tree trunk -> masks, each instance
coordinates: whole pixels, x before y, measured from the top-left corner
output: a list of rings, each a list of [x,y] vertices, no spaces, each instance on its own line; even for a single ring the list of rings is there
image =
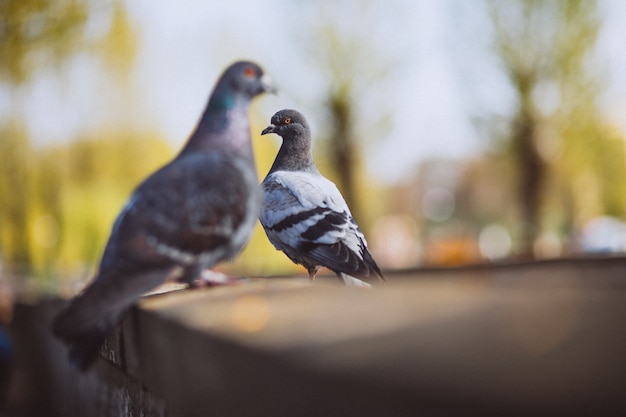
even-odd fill
[[[540,211],[547,167],[537,149],[537,134],[539,121],[532,106],[531,91],[532,82],[526,77],[519,75],[517,81],[518,90],[520,94],[520,107],[512,138],[513,151],[517,166],[518,178],[518,192],[521,214],[520,256],[528,258],[534,257],[533,250],[534,243],[540,231]]]
[[[329,148],[331,161],[338,176],[338,186],[350,208],[353,216],[358,222],[360,212],[356,194],[356,186],[354,176],[356,168],[356,161],[357,149],[355,149],[355,141],[353,136],[352,121],[352,111],[348,96],[340,90],[331,94],[330,99],[330,108],[334,123],[333,122],[334,129],[331,133],[330,144]]]

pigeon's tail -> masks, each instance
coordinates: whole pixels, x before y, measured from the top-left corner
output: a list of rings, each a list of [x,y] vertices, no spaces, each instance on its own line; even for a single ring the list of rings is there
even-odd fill
[[[94,362],[109,331],[114,327],[115,322],[105,325],[101,325],[97,328],[91,329],[82,333],[67,334],[63,334],[54,329],[55,335],[68,344],[69,348],[68,358],[70,363],[77,368],[84,371]],[[59,323],[59,320],[56,320],[55,325]]]
[[[53,322],[52,331],[54,335],[68,345],[70,363],[83,371],[88,368],[96,358],[106,336],[115,325],[126,308],[120,307],[115,309],[97,297],[98,293],[102,286],[100,281],[95,281],[85,292],[73,300],[66,309],[61,312]]]
[[[371,288],[371,284],[368,283],[360,279],[351,276],[344,273],[337,273],[338,277],[343,281],[346,286],[363,287],[367,288]]]
[[[387,282],[382,272],[376,263],[373,257],[369,251],[365,248],[363,255],[363,259],[368,269],[369,273],[378,277],[381,282]]]
[[[54,335],[70,347],[69,361],[82,370],[87,369],[97,357],[100,347],[107,335],[116,325],[121,317],[140,296],[165,282],[168,277],[177,268],[161,269],[129,276],[109,276],[96,278],[84,292],[73,300],[66,309],[61,312],[53,322],[52,331]]]

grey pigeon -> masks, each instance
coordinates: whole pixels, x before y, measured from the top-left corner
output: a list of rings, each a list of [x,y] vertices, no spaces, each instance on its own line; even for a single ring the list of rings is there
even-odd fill
[[[170,162],[145,179],[135,190],[115,222],[94,281],[60,313],[53,324],[53,333],[70,347],[69,360],[83,370],[94,360],[105,337],[121,316],[140,296],[169,280],[191,283],[200,277],[202,271],[221,261],[235,257],[247,243],[261,208],[262,199],[254,164],[249,125],[249,106],[252,99],[263,92],[274,92],[274,87],[258,65],[246,61],[235,63],[226,69],[217,83],[198,125],[179,154]]]
[[[265,200],[261,213],[260,220],[271,243],[295,263],[307,268],[310,279],[314,279],[319,267],[325,267],[333,271],[348,285],[367,285],[359,279],[384,281],[383,275],[369,251],[365,238],[352,216],[349,208],[335,184],[321,175],[312,159],[311,134],[306,118],[296,110],[281,110],[272,117],[270,126],[262,131],[262,135],[275,133],[282,137],[282,145],[268,174],[262,183]]]

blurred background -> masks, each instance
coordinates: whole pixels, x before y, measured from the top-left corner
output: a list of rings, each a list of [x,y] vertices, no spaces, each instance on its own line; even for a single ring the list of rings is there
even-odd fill
[[[373,254],[383,269],[458,265],[514,259],[531,259],[626,251],[626,2],[619,0],[554,1],[524,0],[397,0],[393,1],[233,0],[227,2],[187,1],[1,0],[0,9],[0,271],[3,280],[30,276],[37,285],[55,287],[59,281],[92,276],[115,218],[131,191],[143,178],[174,156],[191,132],[221,71],[235,59],[252,59],[262,65],[280,87],[280,95],[257,98],[250,113],[260,181],[267,173],[280,144],[278,137],[259,136],[275,110],[296,107],[308,117],[314,134],[314,156],[322,173],[337,183],[368,239]],[[305,272],[272,247],[259,226],[243,256],[219,268],[225,272],[258,276]]]

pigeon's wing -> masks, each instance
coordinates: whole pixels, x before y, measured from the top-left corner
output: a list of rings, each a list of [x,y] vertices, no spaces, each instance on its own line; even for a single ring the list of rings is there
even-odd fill
[[[271,242],[278,248],[294,257],[324,266],[334,271],[366,278],[374,275],[383,277],[367,249],[365,238],[352,217],[348,206],[335,185],[330,181],[318,174],[298,172],[277,171],[267,177],[263,184],[265,195],[265,203],[261,217],[261,221]]]
[[[267,232],[270,239],[274,244],[279,243],[296,248],[303,243],[313,241],[321,243],[335,243],[343,238],[345,233],[344,222],[349,210],[341,195],[333,184],[320,176],[307,173],[278,171],[268,176],[262,184],[265,200],[260,220]]]
[[[333,244],[329,244],[321,245],[312,243],[302,245],[302,249],[308,250],[308,256],[320,264],[336,272],[345,274],[356,277],[367,279],[376,277],[384,281],[382,273],[369,251],[363,234],[355,223],[353,219],[350,219],[351,226],[347,230],[345,238]]]
[[[190,154],[181,159],[177,159],[154,174],[140,185],[127,204],[115,225],[101,264],[101,275],[106,276],[118,271],[129,272],[171,264],[186,265],[200,264],[208,268],[221,260],[234,255],[245,243],[260,206],[260,198],[252,169],[236,158],[226,157],[220,153]]]

